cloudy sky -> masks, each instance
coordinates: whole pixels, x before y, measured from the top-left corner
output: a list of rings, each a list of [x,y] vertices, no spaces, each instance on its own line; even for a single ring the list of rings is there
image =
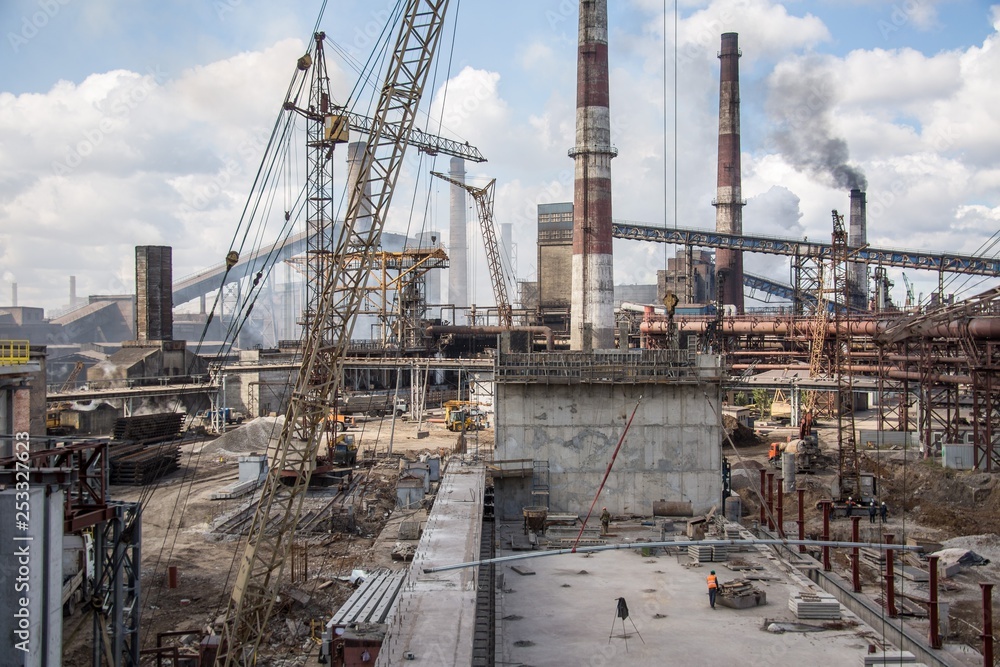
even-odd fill
[[[741,69],[744,230],[748,233],[829,239],[831,209],[848,210],[848,194],[825,165],[831,152],[867,178],[871,245],[993,255],[1000,210],[1000,85],[1000,7],[975,0],[679,0],[679,5],[649,0],[610,0],[612,138],[620,153],[613,165],[615,218],[660,225],[711,228],[714,222],[720,32],[739,32]],[[9,303],[9,282],[19,283],[19,303],[56,311],[68,303],[68,275],[77,275],[78,294],[133,292],[133,245],[173,245],[175,277],[221,262],[228,251],[268,136],[285,98],[297,57],[306,51],[321,2],[248,0],[5,0],[0,3],[0,242],[1,304]],[[575,75],[577,3],[571,0],[517,0],[495,4],[454,0],[420,127],[479,146],[490,162],[468,166],[471,183],[498,178],[495,220],[513,224],[518,279],[533,279],[535,271],[535,208],[538,203],[571,200]],[[331,0],[320,25],[324,31],[335,101],[365,103],[371,92],[356,88],[359,67],[368,57],[396,0]],[[427,184],[430,169],[447,170],[447,158],[409,158],[386,228],[391,231],[447,230],[447,185]],[[673,250],[661,245],[615,241],[615,274],[618,283],[650,283]],[[299,190],[306,157],[302,148],[289,157],[266,234],[278,234],[281,211]],[[754,254],[746,259],[747,269],[788,282],[787,261]],[[491,302],[487,268],[480,250],[470,262],[476,301]],[[995,283],[964,279],[949,282],[948,291],[973,294]],[[908,271],[918,293],[934,289],[935,276]],[[891,270],[898,302],[904,297],[900,272]]]

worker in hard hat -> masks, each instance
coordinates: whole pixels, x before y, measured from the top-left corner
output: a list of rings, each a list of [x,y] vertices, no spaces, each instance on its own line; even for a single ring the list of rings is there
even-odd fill
[[[713,610],[715,608],[716,596],[718,588],[718,581],[716,575],[716,573],[713,569],[707,577],[707,582],[710,605]]]
[[[605,537],[608,533],[611,516],[606,506],[602,508],[602,513],[600,517],[601,529],[601,535]]]

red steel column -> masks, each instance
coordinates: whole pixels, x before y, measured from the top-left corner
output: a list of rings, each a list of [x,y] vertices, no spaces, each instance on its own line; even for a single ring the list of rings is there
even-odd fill
[[[983,615],[983,629],[981,637],[983,642],[983,663],[984,667],[993,667],[994,662],[993,655],[993,643],[992,594],[993,583],[980,583],[982,593]]]
[[[859,547],[854,547],[852,553],[852,580],[854,592],[861,592],[860,574],[859,567],[860,550]],[[852,541],[856,543],[860,542],[860,532],[859,525],[861,518],[860,516],[852,516]]]
[[[775,529],[774,521],[774,490],[773,486],[774,478],[774,473],[769,472],[767,475],[767,501],[768,517],[767,515],[768,527],[771,531]]]
[[[830,539],[830,519],[831,501],[827,500],[822,500],[823,514],[823,540],[828,542]],[[831,571],[830,554],[830,546],[822,546],[822,558],[824,571]]]
[[[890,548],[886,550],[886,604],[888,613],[891,618],[895,618],[898,616],[895,603],[894,576],[894,550]],[[885,543],[892,545],[894,537],[893,533],[885,533]]]
[[[801,488],[797,489],[798,503],[798,517],[797,521],[798,529],[798,540],[802,542],[805,538],[804,525],[805,527],[804,512],[804,496],[805,490]],[[800,544],[798,548],[800,553],[806,553],[806,548],[804,544]]]
[[[760,481],[759,485],[760,507],[760,516],[759,525],[763,528],[766,522],[766,518],[765,505],[766,501],[765,496],[765,489],[766,471],[762,468],[759,472]]]
[[[784,538],[784,509],[783,478],[779,476],[776,480],[777,488],[777,533],[779,538]]]
[[[614,349],[614,336],[612,238],[611,160],[618,152],[611,146],[609,96],[607,0],[580,0],[577,92],[576,145],[568,154],[575,159],[575,167],[570,346],[572,350]]]
[[[741,55],[738,45],[738,33],[724,33],[721,37],[721,48],[719,56],[721,62],[719,120],[717,194],[714,204],[716,208],[716,231],[722,233],[742,235],[741,153],[740,133],[739,59]],[[716,274],[723,286],[723,303],[734,305],[741,314],[744,306],[743,287],[743,260],[741,251],[718,249],[716,253]]]
[[[929,570],[929,641],[931,648],[940,649],[942,645],[942,641],[940,635],[938,589],[938,556],[929,556],[928,560]]]

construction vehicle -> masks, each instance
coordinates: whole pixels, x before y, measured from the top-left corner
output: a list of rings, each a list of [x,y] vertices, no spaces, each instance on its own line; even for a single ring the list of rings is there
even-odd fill
[[[356,425],[354,416],[342,414],[338,411],[331,411],[327,417],[327,432],[340,432]]]
[[[474,431],[478,429],[482,423],[482,413],[474,409],[475,402],[469,401],[451,400],[444,403],[445,417],[445,425],[449,431]]]
[[[358,448],[354,434],[341,434],[336,437],[333,444],[328,447],[328,458],[333,464],[341,466],[353,466],[356,464]]]
[[[316,273],[307,307],[300,364],[281,433],[274,449],[273,469],[282,470],[282,475],[269,474],[262,489],[231,594],[215,659],[220,666],[257,664],[260,641],[270,634],[268,624],[280,592],[284,567],[289,558],[293,532],[302,514],[303,500],[316,463],[327,414],[335,405],[352,331],[362,305],[364,283],[372,267],[405,154],[405,137],[411,132],[444,25],[447,0],[408,0],[399,15],[399,33],[385,68],[386,73],[363,154],[370,169],[350,186],[346,212],[332,248],[324,245],[322,270]],[[328,168],[335,141],[325,137],[326,122],[333,113],[323,53],[324,33],[314,34],[315,49],[298,60],[297,70],[313,72],[308,108],[300,108],[290,99],[284,104],[309,119],[310,186],[307,216],[323,234],[333,229],[333,198],[327,194]],[[293,473],[289,485],[280,484],[285,470]],[[371,224],[358,224],[363,208]],[[350,253],[357,261],[339,261]]]
[[[770,415],[772,420],[789,420],[791,417],[791,403],[784,393],[781,389],[777,389],[770,406]]]
[[[361,414],[373,417],[380,417],[394,413],[398,417],[409,411],[409,405],[405,399],[396,397],[392,394],[351,394],[341,398],[337,404],[337,412],[341,415],[356,415]]]
[[[769,447],[768,458],[773,467],[780,468],[782,464],[781,458],[783,453],[790,453],[795,455],[796,471],[806,473],[814,471],[818,465],[821,453],[816,435],[811,435],[803,439],[791,439],[785,442],[772,442]]]

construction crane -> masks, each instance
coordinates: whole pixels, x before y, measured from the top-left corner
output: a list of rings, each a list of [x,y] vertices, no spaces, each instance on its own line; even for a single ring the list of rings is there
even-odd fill
[[[495,188],[496,179],[492,179],[483,189],[453,179],[441,173],[432,171],[431,174],[469,192],[476,203],[482,231],[500,325],[509,329],[512,325],[512,311],[508,295],[506,279],[503,272],[500,252],[493,221],[493,215]]]
[[[905,304],[904,308],[909,309],[915,305],[914,293],[914,289],[912,284],[907,277],[905,273],[902,273],[902,277],[906,291]]]
[[[85,367],[84,361],[77,361],[74,367],[61,387],[58,393],[65,393],[69,391],[73,388],[78,377]]]
[[[339,390],[346,352],[363,296],[363,282],[372,266],[405,151],[405,137],[411,130],[441,33],[449,0],[408,0],[401,16],[399,29],[362,159],[371,167],[367,175],[351,184],[344,223],[334,235],[330,261],[325,272],[315,278],[320,283],[304,337],[301,363],[269,472],[256,509],[228,607],[217,654],[217,665],[256,664],[259,642],[265,637],[309,481],[327,417]],[[371,211],[371,225],[356,225],[362,211]],[[353,252],[358,261],[341,261]],[[282,484],[280,470],[289,484]]]

